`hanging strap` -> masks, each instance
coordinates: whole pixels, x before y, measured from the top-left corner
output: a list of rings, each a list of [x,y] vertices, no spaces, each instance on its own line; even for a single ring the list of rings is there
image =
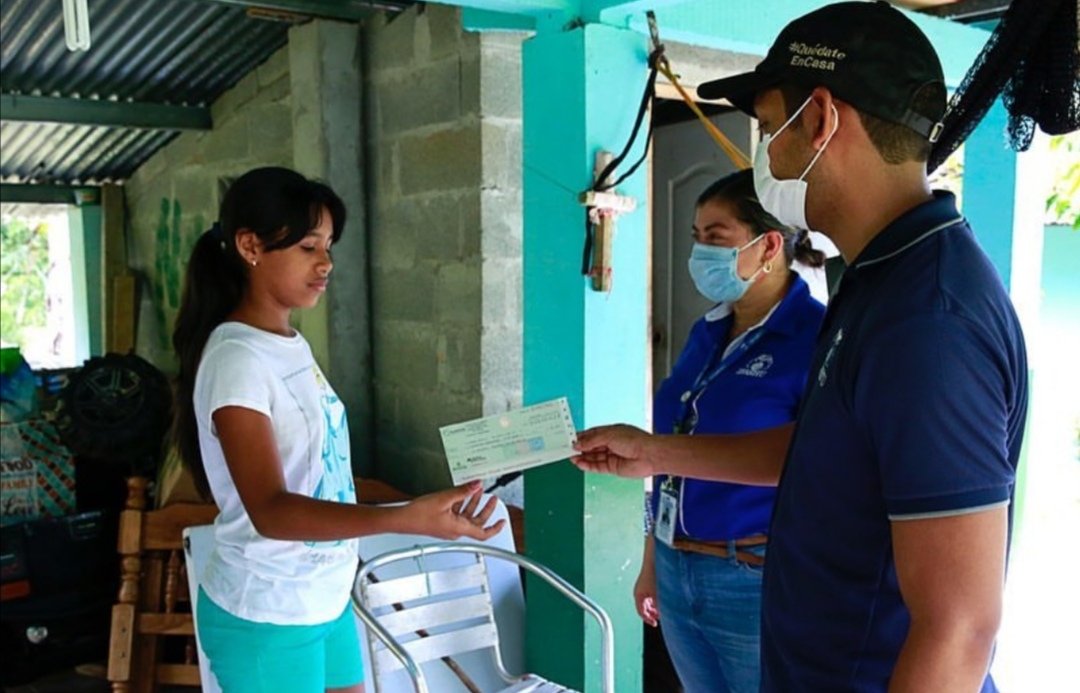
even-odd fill
[[[590,191],[602,192],[614,189],[636,171],[648,156],[649,146],[653,132],[652,117],[648,118],[649,123],[642,155],[620,176],[608,182],[613,177],[616,170],[625,160],[636,141],[642,125],[649,114],[655,94],[655,84],[658,72],[657,60],[662,52],[662,47],[659,53],[655,48],[649,57],[650,72],[641,99],[633,127],[628,139],[621,152],[609,162],[593,182]],[[587,276],[592,272],[592,257],[595,234],[593,221],[586,209],[585,218],[585,238],[582,256],[581,274]]]
[[[685,422],[690,412],[692,405],[716,379],[735,363],[745,356],[757,343],[764,334],[765,330],[762,326],[755,329],[744,337],[741,343],[737,345],[729,354],[724,354],[727,345],[718,343],[714,352],[697,377],[691,389],[687,391],[688,396],[683,398],[679,422]]]
[[[665,54],[665,47],[660,41],[655,13],[651,10],[646,13],[652,47],[648,61],[650,70],[631,133],[621,152],[607,165],[589,188],[596,193],[612,190],[634,173],[647,158],[653,133],[653,120],[650,116],[644,147],[641,156],[624,172],[615,179],[615,172],[628,156],[651,109],[655,98],[655,85],[658,74],[663,74],[675,88],[689,108],[694,112],[716,143],[738,169],[751,168],[750,160],[701,110],[695,101],[681,85]],[[581,273],[587,277],[592,269],[592,260],[595,232],[592,220],[586,210],[585,225],[585,236],[582,257]]]
[[[650,35],[653,46],[653,54],[659,55],[656,61],[656,68],[675,88],[686,104],[698,118],[717,144],[737,168],[742,169],[751,168],[750,158],[740,150],[702,111],[695,101],[681,85],[666,56],[663,45],[660,41],[657,22],[654,11],[649,10],[647,14]]]

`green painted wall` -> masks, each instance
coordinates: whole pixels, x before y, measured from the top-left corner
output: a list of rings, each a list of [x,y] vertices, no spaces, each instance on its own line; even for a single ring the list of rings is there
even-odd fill
[[[181,199],[164,197],[160,200],[158,222],[154,232],[153,280],[150,284],[155,312],[154,318],[163,327],[172,325],[179,307],[188,258],[198,237],[209,227],[203,212],[190,213],[185,217]],[[159,334],[162,341],[160,345],[162,349],[171,349],[168,339],[170,330],[163,329]]]
[[[1046,226],[1044,240],[1043,265],[1041,319],[1074,334],[1080,333],[1080,233],[1062,225]]]
[[[1047,225],[1045,230],[1042,260],[1041,297],[1037,334],[1028,334],[1031,380],[1031,408],[1028,418],[1039,417],[1035,424],[1028,426],[1018,479],[1014,517],[1014,539],[1023,532],[1025,512],[1029,506],[1027,495],[1029,477],[1033,473],[1030,465],[1054,467],[1054,460],[1030,458],[1027,454],[1033,443],[1032,434],[1043,436],[1059,434],[1060,430],[1044,422],[1047,417],[1054,421],[1069,420],[1071,413],[1073,444],[1077,462],[1080,462],[1080,406],[1073,404],[1070,411],[1056,411],[1069,396],[1061,397],[1060,392],[1072,392],[1071,402],[1080,401],[1080,368],[1075,365],[1076,350],[1080,347],[1080,233],[1065,225]],[[1039,449],[1055,449],[1042,441]],[[1031,349],[1034,342],[1037,350]]]
[[[181,295],[188,258],[196,240],[217,217],[220,196],[225,182],[256,166],[273,165],[293,166],[291,95],[287,46],[249,73],[212,105],[214,129],[207,132],[185,132],[143,164],[124,185],[128,214],[128,262],[138,278],[139,295],[136,352],[167,372],[174,372],[176,365],[170,338]]]

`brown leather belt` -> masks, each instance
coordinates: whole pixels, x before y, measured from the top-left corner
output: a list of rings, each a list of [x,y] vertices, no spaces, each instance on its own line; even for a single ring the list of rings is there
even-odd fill
[[[724,558],[731,558],[729,548],[730,542],[709,542],[683,538],[676,538],[672,546],[677,550],[694,552]],[[764,557],[739,549],[761,546],[767,544],[768,539],[766,535],[755,535],[750,537],[741,538],[734,541],[736,559],[752,566],[763,566],[765,561]]]

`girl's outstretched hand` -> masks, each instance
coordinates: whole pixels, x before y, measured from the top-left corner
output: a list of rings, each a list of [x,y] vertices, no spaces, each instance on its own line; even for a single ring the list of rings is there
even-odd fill
[[[489,526],[487,524],[496,507],[497,499],[493,496],[477,511],[482,491],[481,481],[474,481],[460,486],[422,496],[410,502],[404,509],[410,516],[416,532],[445,540],[453,540],[464,537],[480,540],[489,539],[502,530],[506,520],[501,520]]]

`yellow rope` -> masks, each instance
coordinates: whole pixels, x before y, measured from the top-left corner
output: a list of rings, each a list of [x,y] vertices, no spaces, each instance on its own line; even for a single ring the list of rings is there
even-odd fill
[[[655,59],[655,66],[658,71],[665,76],[676,89],[687,105],[695,114],[715,141],[738,169],[746,169],[751,167],[750,159],[708,119],[698,106],[696,102],[685,90],[681,85],[671,67],[664,52],[664,47],[660,40],[658,23],[654,11],[648,10],[646,14],[652,47],[651,60]]]
[[[658,69],[676,89],[687,105],[695,114],[715,141],[738,169],[745,169],[751,167],[750,159],[728,138],[718,128],[701,110],[695,101],[680,84],[669,63],[666,56],[661,55],[657,62]]]

